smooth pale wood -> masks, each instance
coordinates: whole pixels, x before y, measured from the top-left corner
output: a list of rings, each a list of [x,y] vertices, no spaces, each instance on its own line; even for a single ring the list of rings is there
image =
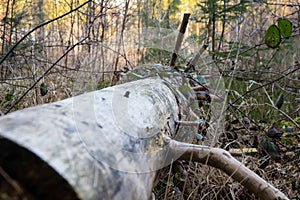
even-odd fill
[[[172,83],[158,78],[148,78],[88,93],[72,98],[14,112],[0,118],[0,146],[6,149],[1,149],[0,163],[5,170],[11,173],[10,175],[22,184],[22,174],[26,174],[26,179],[34,179],[35,183],[26,182],[24,186],[32,189],[40,185],[44,185],[36,191],[29,191],[41,199],[55,192],[54,184],[62,185],[66,188],[72,188],[80,199],[148,199],[151,195],[154,180],[157,171],[170,163],[165,157],[168,149],[164,140],[164,135],[175,137],[176,130],[175,121],[179,121],[179,114],[181,119],[190,120],[184,110],[188,105],[188,101],[184,96],[176,92],[176,81]],[[20,156],[19,161],[24,163],[23,168],[12,169],[12,163],[17,164],[18,157],[10,160],[17,148]],[[47,175],[41,175],[52,173],[52,177],[60,176],[65,180],[59,180],[52,184],[45,185],[46,179],[52,179]],[[176,139],[187,141],[190,137],[183,136]],[[51,169],[38,168],[39,165],[48,165]],[[75,197],[70,189],[66,196]],[[34,166],[34,171],[29,167],[24,166]],[[196,131],[192,126],[188,129]],[[40,181],[39,176],[44,177]]]
[[[178,77],[167,78],[149,78],[124,84],[85,94],[76,97],[15,112],[0,118],[0,164],[7,174],[16,181],[20,182],[27,191],[39,199],[149,199],[157,171],[177,159],[183,159],[190,160],[191,156],[194,161],[205,163],[222,170],[262,199],[288,199],[285,195],[243,165],[224,150],[203,146],[199,146],[186,143],[191,142],[198,127],[183,124],[178,127],[179,122],[191,121],[193,119],[189,112],[195,96],[187,90],[178,93],[180,87],[186,83]]]
[[[170,143],[169,147],[171,152],[175,155],[181,154],[180,159],[203,163],[221,170],[236,181],[240,183],[250,191],[257,197],[264,200],[275,199],[288,200],[289,198],[284,194],[272,185],[263,179],[233,157],[231,155],[229,152],[222,149],[205,146],[189,144],[176,141],[169,139]]]

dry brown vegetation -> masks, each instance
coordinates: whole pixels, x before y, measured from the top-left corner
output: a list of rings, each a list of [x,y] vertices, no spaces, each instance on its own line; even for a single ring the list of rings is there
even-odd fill
[[[173,3],[168,7],[166,1],[147,0],[143,1],[117,1],[103,0],[95,2],[91,1],[76,1],[54,2],[45,0],[31,1],[7,0],[0,3],[1,26],[0,31],[0,113],[6,113],[40,104],[61,100],[82,93],[116,84],[122,73],[143,65],[151,65],[155,63],[168,64],[174,44],[175,33],[180,21],[182,4]],[[300,101],[294,100],[300,97],[300,5],[297,0],[285,1],[251,1],[245,12],[228,10],[224,15],[219,13],[215,19],[195,5],[189,9],[192,15],[178,64],[185,65],[189,58],[204,41],[208,41],[210,55],[214,59],[210,64],[217,67],[223,78],[229,104],[225,114],[225,127],[215,146],[228,150],[237,149],[241,151],[253,148],[258,151],[250,153],[241,153],[236,157],[248,167],[293,199],[300,199],[300,135]],[[254,195],[220,171],[198,163],[180,161],[162,171],[157,187],[153,190],[157,199],[178,199],[183,193],[184,199],[255,199]],[[271,49],[264,46],[264,36],[267,28],[279,18],[287,18],[293,23],[293,32],[290,38],[283,41],[279,48]],[[272,140],[265,135],[272,126],[284,132],[282,136],[274,139],[280,150],[279,155],[273,156],[263,151],[261,145],[264,138],[271,142]],[[276,101],[281,93],[285,98],[281,108],[276,107]],[[41,82],[47,84],[47,93],[44,97],[40,93]],[[228,15],[234,15],[232,19],[221,20]],[[226,1],[215,1],[220,7]],[[250,121],[246,128],[244,121],[246,117]],[[59,19],[56,18],[72,10],[69,14]],[[191,6],[196,1],[187,1]],[[228,6],[235,4],[229,1]],[[7,188],[1,185],[2,191]],[[195,139],[195,143],[203,142]],[[26,36],[31,30],[35,31]],[[0,198],[4,198],[4,191]]]

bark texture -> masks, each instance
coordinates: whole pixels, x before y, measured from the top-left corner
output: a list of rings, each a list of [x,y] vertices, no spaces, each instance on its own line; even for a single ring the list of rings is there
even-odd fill
[[[9,175],[22,184],[25,189],[39,199],[47,197],[49,199],[58,198],[54,194],[60,194],[71,199],[77,198],[82,199],[148,199],[151,195],[152,186],[157,170],[172,162],[165,157],[168,150],[166,141],[164,139],[166,135],[175,138],[176,132],[189,133],[190,135],[177,137],[178,140],[187,141],[191,135],[189,131],[176,125],[176,121],[183,120],[189,120],[189,114],[184,111],[189,107],[185,94],[177,92],[176,87],[183,83],[181,79],[172,79],[149,78],[108,88],[98,91],[87,93],[76,97],[53,103],[26,109],[12,113],[0,118],[0,145],[1,149],[0,164]],[[66,193],[59,193],[56,186],[64,186]],[[52,184],[46,184],[49,180]]]
[[[226,151],[219,149],[189,144],[197,131],[197,126],[193,126],[188,122],[196,120],[191,108],[195,106],[195,95],[186,80],[181,76],[173,72],[163,71],[153,71],[158,74],[157,78],[147,78],[84,94],[65,100],[17,111],[0,118],[0,165],[10,178],[19,183],[35,199],[143,199],[150,199],[157,171],[178,159],[191,160],[207,164],[222,170],[262,199],[288,199],[286,196],[235,159]]]

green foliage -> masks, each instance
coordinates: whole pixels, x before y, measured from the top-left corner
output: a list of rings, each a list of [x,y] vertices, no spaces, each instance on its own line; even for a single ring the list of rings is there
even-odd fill
[[[96,87],[96,90],[101,90],[102,89],[110,86],[110,83],[107,81],[99,81]]]
[[[284,143],[293,148],[295,147],[295,143],[297,144],[299,139],[298,138],[296,135],[289,135],[285,137],[282,137],[280,141]]]
[[[176,172],[175,174],[175,178],[179,181],[184,182],[185,180],[186,179],[182,178],[179,172]]]
[[[8,93],[8,94],[5,95],[5,101],[9,101],[8,102],[12,100],[13,95]]]
[[[251,5],[251,1],[247,0],[242,0],[235,4],[233,4],[228,0],[207,0],[205,1],[200,1],[197,5],[203,13],[205,16],[200,20],[211,19],[212,19],[213,16],[216,20],[226,20],[224,21],[234,20],[240,17],[240,14],[248,11],[248,7]]]
[[[47,85],[45,83],[41,83],[40,86],[40,92],[41,96],[45,96],[47,94],[48,90]]]
[[[279,45],[281,41],[280,32],[279,28],[275,25],[274,24],[270,26],[267,30],[265,36],[265,43],[268,47],[273,48],[277,48]]]
[[[294,121],[298,123],[300,123],[300,116],[299,116],[295,118]]]
[[[269,27],[266,32],[265,37],[265,43],[268,47],[273,48],[278,48],[281,42],[281,36],[284,38],[288,38],[291,36],[292,30],[292,22],[286,19],[281,19],[281,18],[277,20],[278,24],[278,26],[274,24]]]
[[[168,9],[168,11],[166,11],[170,14],[175,15],[179,12],[179,8],[177,7],[181,4],[181,0],[174,0],[169,4]]]
[[[188,86],[186,85],[182,85],[179,87],[179,91],[184,94],[191,93],[193,93],[192,89]],[[187,94],[186,96],[188,96]]]
[[[289,38],[291,36],[292,32],[292,22],[286,19],[283,19],[281,18],[277,20],[279,29],[281,34],[284,38]]]
[[[4,23],[8,23],[11,24],[12,28],[13,26],[14,28],[20,26],[18,25],[22,25],[22,20],[30,16],[28,15],[27,11],[23,10],[21,11],[19,12],[21,13],[16,13],[14,17],[6,17],[2,19],[3,24]]]
[[[282,127],[285,126],[293,126],[293,123],[289,121],[282,121],[278,124]]]
[[[129,72],[125,74],[127,75],[126,76],[134,80],[137,80],[145,78],[143,76],[133,72]]]

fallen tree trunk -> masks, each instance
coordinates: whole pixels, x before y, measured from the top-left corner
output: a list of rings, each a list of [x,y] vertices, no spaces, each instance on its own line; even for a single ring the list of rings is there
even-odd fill
[[[195,97],[183,79],[173,78],[148,78],[81,95],[76,97],[53,103],[26,109],[12,113],[0,118],[0,165],[12,180],[16,180],[25,191],[38,199],[149,199],[157,171],[179,158],[186,159],[199,147],[182,142],[190,142],[197,130],[197,126],[181,126],[179,121],[190,121],[194,119],[189,111]],[[261,197],[271,197],[267,195],[275,193],[272,197],[287,199],[283,194],[257,176],[254,183],[251,178],[254,173],[234,159],[227,160],[228,154],[216,154],[208,147],[200,147],[200,150],[194,160],[203,163],[203,159],[211,161],[206,157],[212,153],[218,157],[207,164],[218,167],[231,176],[233,171],[227,168],[239,166],[234,172],[241,172],[232,176],[238,181],[249,180],[245,186],[250,188],[255,184],[262,184],[267,185],[268,190],[260,190],[269,193]],[[222,162],[222,156],[227,159],[223,168],[219,166],[217,162]]]
[[[76,97],[53,103],[26,109],[12,113],[0,118],[0,148],[1,152],[0,159],[0,165],[11,177],[21,183],[28,192],[40,199],[53,199],[60,193],[68,199],[73,199],[75,194],[81,199],[148,199],[151,195],[152,187],[155,177],[156,171],[169,164],[165,159],[166,151],[164,139],[164,135],[174,136],[177,130],[176,121],[182,120],[189,120],[188,114],[182,111],[188,107],[188,102],[182,94],[176,92],[176,88],[164,80],[158,78],[154,79],[150,78],[144,80],[128,83],[81,95]],[[182,135],[182,141],[189,139]],[[64,187],[65,192],[61,193]],[[48,167],[38,167],[47,165]]]

